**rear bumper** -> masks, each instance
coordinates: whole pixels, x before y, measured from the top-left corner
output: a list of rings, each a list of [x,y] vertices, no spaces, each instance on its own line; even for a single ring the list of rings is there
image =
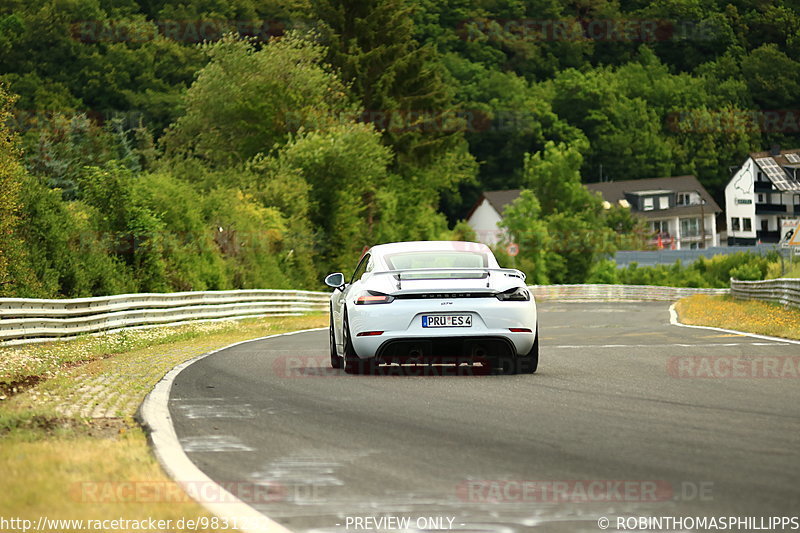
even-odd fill
[[[379,305],[348,305],[348,313],[354,350],[361,359],[379,357],[393,360],[402,358],[405,351],[407,359],[415,359],[419,354],[426,358],[438,359],[443,357],[472,358],[524,355],[532,348],[536,336],[537,312],[535,302],[502,302],[493,298],[482,298],[465,300],[397,300],[389,304]],[[472,316],[472,327],[434,328],[423,328],[421,316],[437,314],[468,314]],[[380,335],[358,336],[359,333],[381,331]],[[530,332],[512,332],[509,328],[527,328]]]
[[[515,358],[516,347],[508,338],[499,337],[467,336],[469,337],[416,337],[388,339],[381,344],[376,353],[375,358],[378,363],[450,363],[473,362],[487,363],[500,358]]]

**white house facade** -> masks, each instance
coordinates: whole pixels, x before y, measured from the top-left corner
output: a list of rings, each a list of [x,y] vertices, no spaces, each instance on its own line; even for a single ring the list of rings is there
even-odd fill
[[[780,228],[783,221],[789,219],[800,218],[800,149],[781,151],[777,149],[769,152],[750,153],[747,159],[735,174],[726,187],[725,194],[729,245],[753,245],[759,243],[775,243],[780,241],[782,237]]]
[[[488,191],[483,193],[467,217],[467,221],[471,228],[475,231],[477,240],[490,246],[494,246],[503,239],[505,232],[499,225],[502,220],[502,214],[506,206],[520,196],[520,189],[499,191]]]

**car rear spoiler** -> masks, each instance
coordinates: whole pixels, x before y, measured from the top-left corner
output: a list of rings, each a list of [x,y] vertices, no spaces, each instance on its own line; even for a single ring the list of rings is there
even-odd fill
[[[525,280],[526,275],[522,272],[516,269],[506,268],[419,268],[417,269],[401,269],[373,272],[373,276],[382,275],[392,275],[397,281],[397,289],[401,290],[403,280],[413,280],[417,281],[424,280],[453,279],[487,279],[486,287],[489,287],[489,280],[492,274],[501,274],[507,277],[513,277]],[[404,277],[404,275],[412,275],[415,277]],[[459,278],[459,274],[465,275]],[[477,278],[475,274],[481,274]]]

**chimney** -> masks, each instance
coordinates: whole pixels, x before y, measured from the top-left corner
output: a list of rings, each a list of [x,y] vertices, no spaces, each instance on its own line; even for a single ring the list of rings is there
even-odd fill
[[[780,145],[776,144],[775,144],[771,146],[770,155],[773,156],[777,156],[781,154],[781,149]]]

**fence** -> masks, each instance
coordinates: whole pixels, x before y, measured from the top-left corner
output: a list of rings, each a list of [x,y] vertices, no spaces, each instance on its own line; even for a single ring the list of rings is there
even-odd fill
[[[767,301],[795,307],[800,307],[800,279],[783,278],[779,279],[760,281],[747,281],[731,280],[731,293],[735,298]]]
[[[42,299],[10,298],[0,299],[0,344],[18,344],[126,328],[178,324],[186,321],[265,316],[290,316],[313,311],[324,311],[328,309],[329,294],[324,292],[273,290],[262,289],[223,291],[131,294],[75,299]]]
[[[729,293],[729,289],[706,289],[635,285],[615,285],[601,284],[585,285],[541,285],[529,287],[537,300],[584,301],[620,300],[629,301],[673,301],[690,295],[699,294],[721,295]]]
[[[741,252],[747,252],[762,255],[781,249],[775,244],[763,244],[751,246],[731,246],[711,247],[704,249],[661,250],[649,251],[619,251],[615,253],[614,260],[618,267],[626,267],[635,262],[640,266],[669,265],[674,264],[679,260],[684,264],[690,264],[702,257],[709,258],[719,255],[726,255]]]

